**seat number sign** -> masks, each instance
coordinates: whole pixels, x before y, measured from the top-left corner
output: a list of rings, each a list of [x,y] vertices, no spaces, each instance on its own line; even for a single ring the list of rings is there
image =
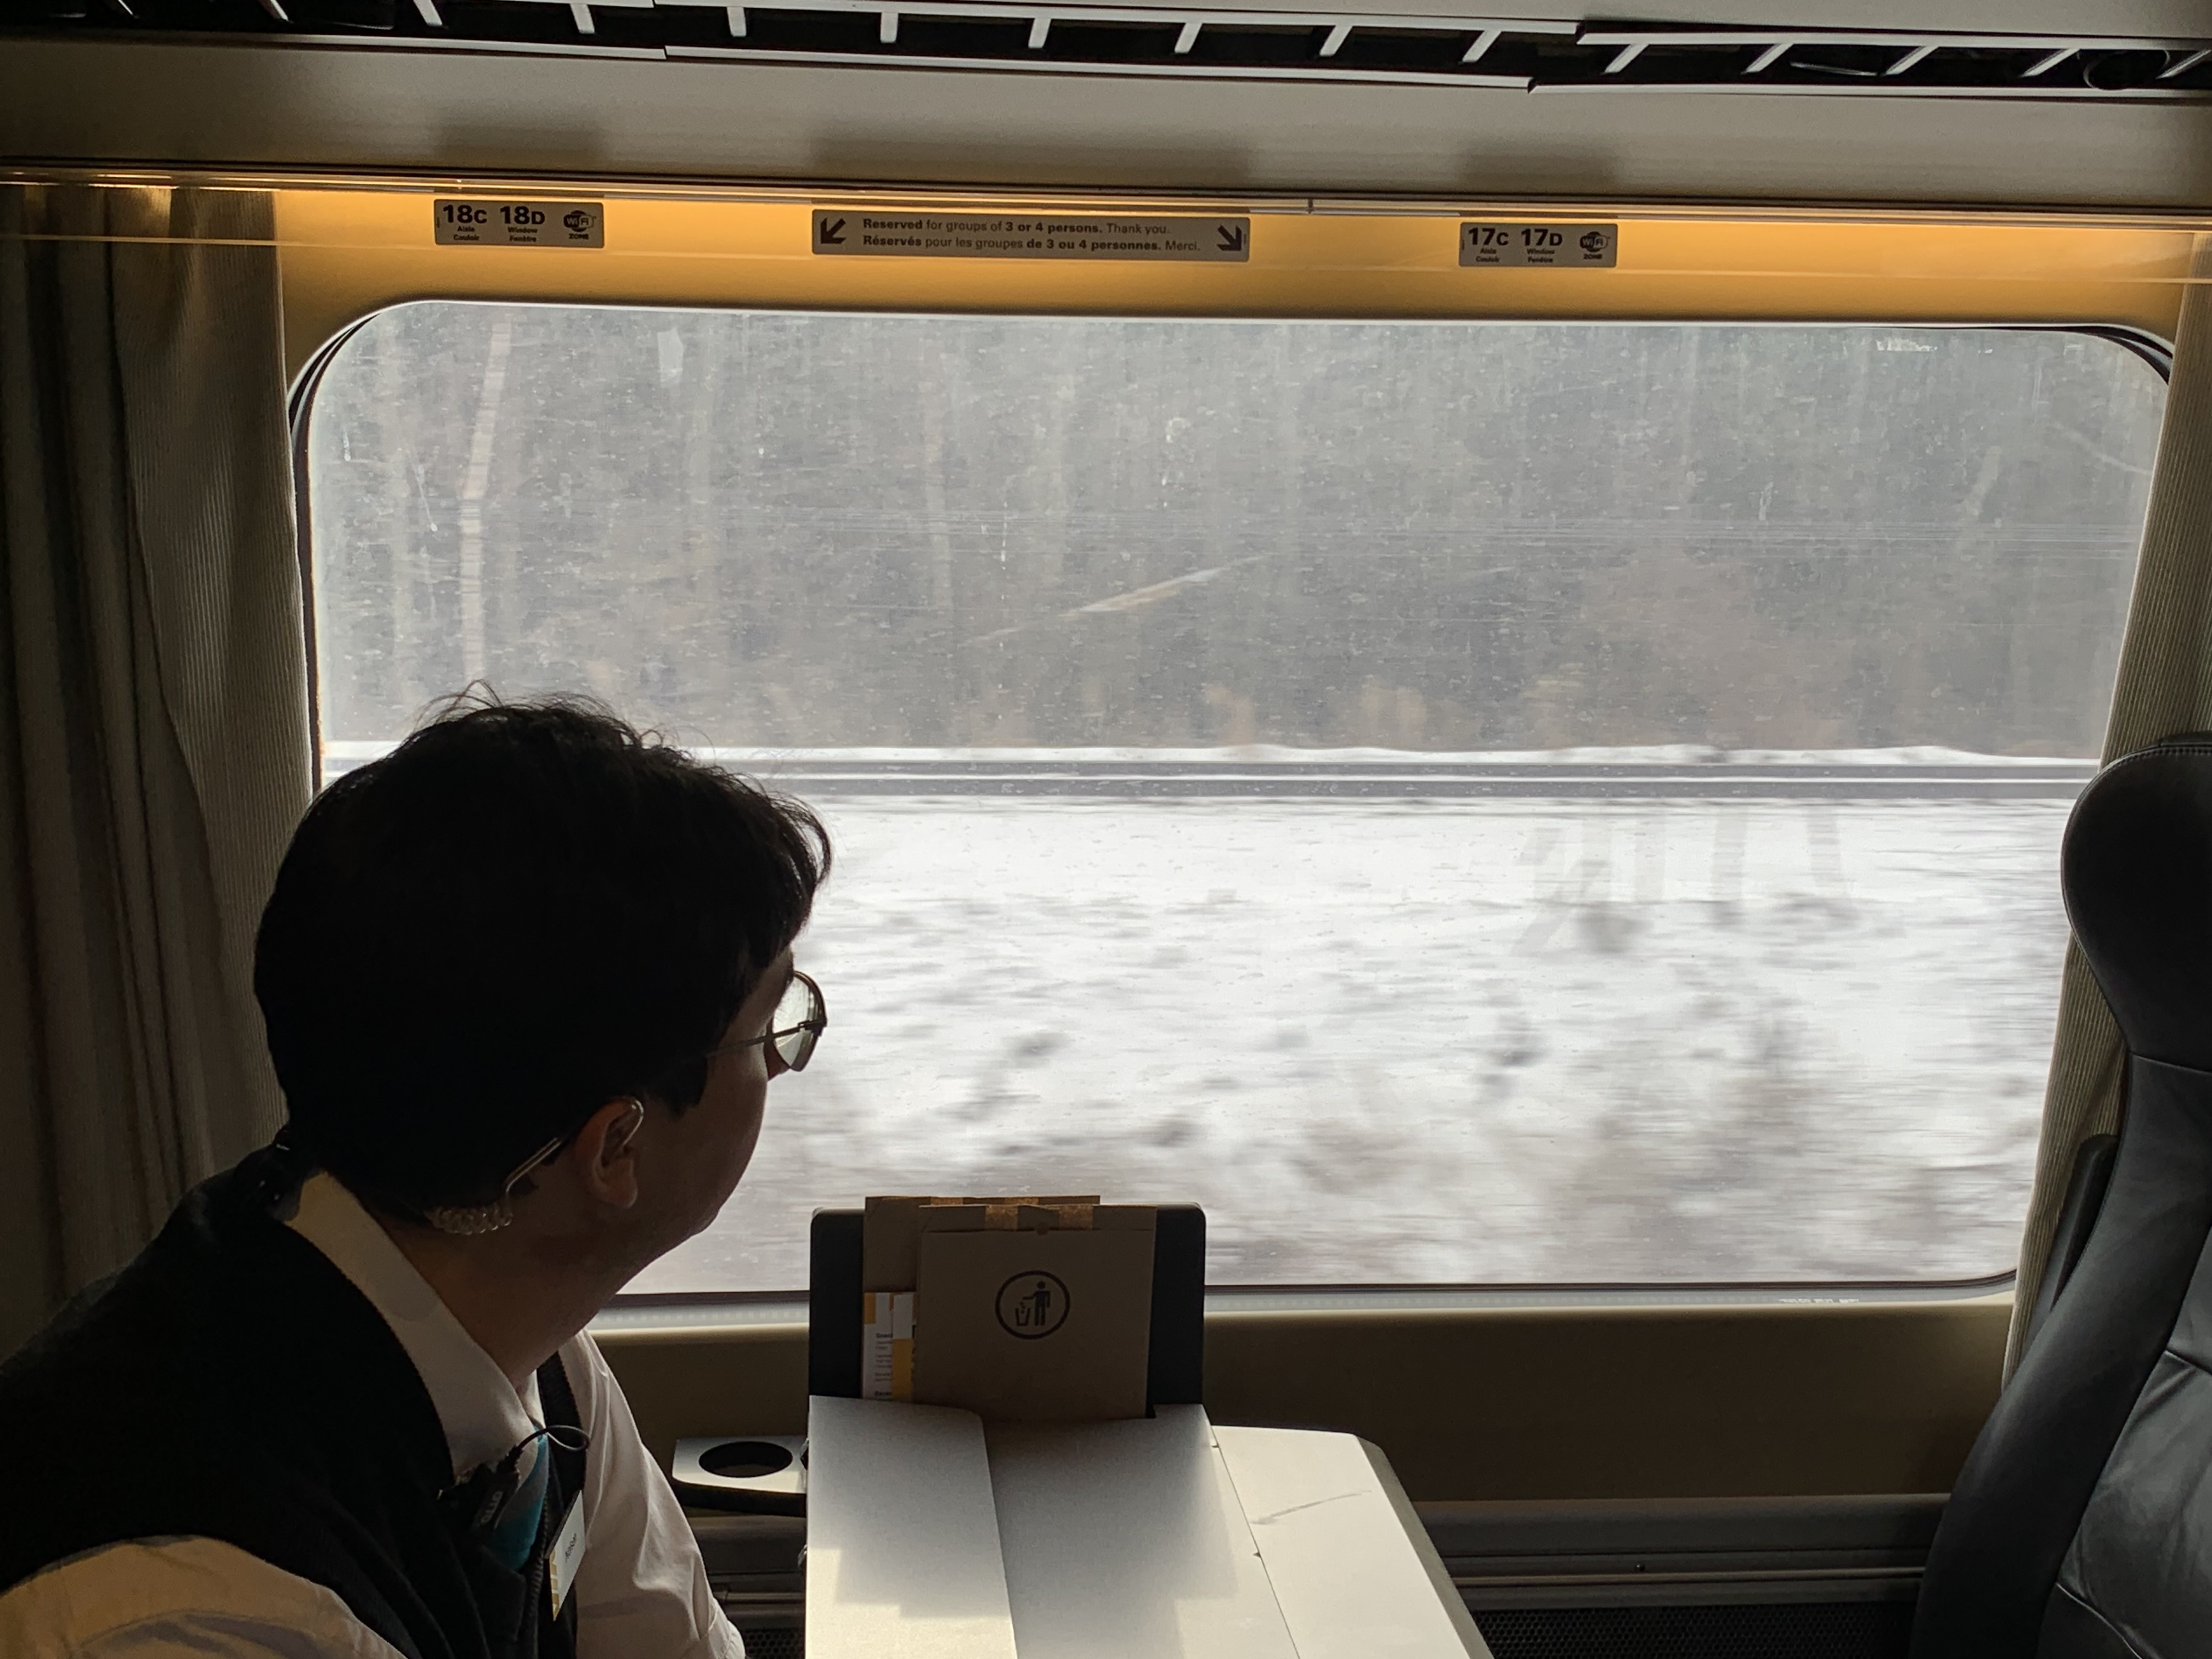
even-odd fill
[[[1149,217],[896,213],[817,209],[812,212],[812,250],[817,255],[1111,261],[1247,262],[1250,254],[1251,220],[1241,216]]]
[[[605,247],[605,205],[598,202],[439,198],[434,202],[434,241],[442,246],[546,246],[580,248]]]
[[[1617,263],[1620,229],[1615,223],[1557,222],[1553,223],[1465,222],[1461,224],[1460,264],[1463,267],[1524,267],[1613,268]]]

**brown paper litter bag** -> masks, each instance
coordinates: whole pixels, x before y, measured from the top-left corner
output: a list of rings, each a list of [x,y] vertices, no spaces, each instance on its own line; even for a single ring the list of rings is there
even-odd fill
[[[958,1407],[997,1421],[1063,1421],[1140,1418],[1146,1413],[1155,1212],[1151,1206],[1105,1206],[1089,1197],[957,1200],[871,1200],[864,1224],[863,1281],[871,1294],[898,1291],[895,1279],[912,1275],[910,1397],[917,1403]]]

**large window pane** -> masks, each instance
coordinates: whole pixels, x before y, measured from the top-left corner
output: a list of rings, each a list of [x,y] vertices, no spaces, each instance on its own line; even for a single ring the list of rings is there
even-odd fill
[[[380,316],[337,355],[313,409],[309,455],[325,767],[356,764],[460,684],[595,691],[629,717],[781,780],[824,811],[841,859],[801,953],[831,996],[834,1027],[812,1070],[778,1082],[756,1169],[718,1224],[636,1288],[759,1290],[802,1285],[806,1213],[878,1190],[1086,1190],[1205,1203],[1222,1283],[1962,1278],[2008,1268],[2026,1197],[2063,940],[2057,840],[2101,737],[2163,396],[2157,375],[2120,345],[2064,332],[1837,327],[1316,323],[720,313],[434,304]]]

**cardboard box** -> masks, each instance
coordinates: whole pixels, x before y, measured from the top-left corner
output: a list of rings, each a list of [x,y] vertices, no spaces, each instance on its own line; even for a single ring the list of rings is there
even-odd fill
[[[1146,1415],[1156,1211],[1150,1206],[1106,1206],[1087,1198],[1000,1200],[871,1200],[864,1219],[862,1268],[870,1356],[884,1351],[884,1322],[894,1309],[910,1344],[895,1370],[887,1361],[865,1368],[872,1396],[968,1409],[990,1422],[1118,1420]],[[911,1285],[911,1302],[892,1299]],[[910,1392],[895,1391],[909,1376]]]
[[[1057,1213],[1072,1208],[1096,1208],[1100,1201],[1097,1194],[1051,1196],[988,1197],[879,1196],[866,1199],[863,1213],[862,1281],[863,1290],[889,1291],[914,1291],[917,1284],[917,1249],[923,1210],[981,1206],[985,1211],[1018,1211],[1024,1208],[1048,1209]]]

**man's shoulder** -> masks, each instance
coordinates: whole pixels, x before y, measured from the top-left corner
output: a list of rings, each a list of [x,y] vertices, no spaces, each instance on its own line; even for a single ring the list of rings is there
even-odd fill
[[[149,1247],[118,1273],[82,1295],[0,1369],[0,1461],[15,1486],[46,1495],[35,1510],[0,1529],[0,1586],[16,1584],[59,1562],[121,1540],[170,1535],[215,1536],[294,1566],[337,1554],[332,1538],[360,1530],[353,1509],[408,1479],[433,1493],[451,1474],[434,1413],[409,1361],[376,1315],[321,1255],[270,1215],[257,1185],[264,1172],[252,1161],[195,1189]]]
[[[240,1281],[240,1268],[281,1229],[272,1223],[252,1228],[248,1194],[266,1178],[264,1153],[191,1188],[156,1235],[128,1264],[78,1292],[52,1320],[0,1365],[0,1432],[34,1399],[52,1408],[105,1403],[100,1397],[120,1387],[143,1399],[146,1387],[166,1369],[202,1369],[225,1352],[220,1344],[235,1342],[239,1310],[251,1305],[252,1289]]]
[[[205,1298],[191,1269],[198,1220],[182,1205],[160,1235],[125,1267],[83,1289],[0,1366],[0,1436],[38,1427],[49,1412],[74,1413],[98,1407],[100,1395],[120,1386],[143,1390],[165,1358],[181,1354],[187,1333],[205,1330]]]
[[[332,1659],[404,1659],[397,1650],[356,1619],[333,1592],[226,1542],[206,1536],[124,1540],[85,1552],[0,1592],[0,1653],[50,1659],[88,1659],[168,1648],[219,1659],[295,1659],[306,1654]]]

